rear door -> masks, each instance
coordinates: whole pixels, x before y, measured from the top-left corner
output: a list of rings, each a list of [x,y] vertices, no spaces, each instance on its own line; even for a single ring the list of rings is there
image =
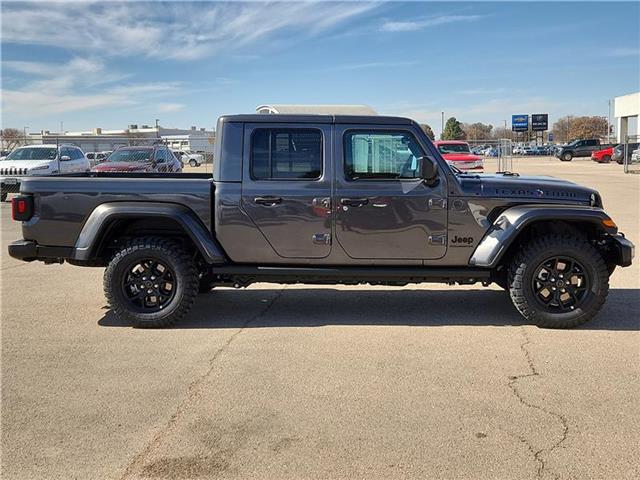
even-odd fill
[[[332,132],[330,124],[245,124],[243,164],[242,208],[260,231],[272,248],[276,258],[322,258],[328,256],[331,250],[331,169],[332,165],[331,144]]]
[[[447,247],[447,194],[445,177],[441,172],[439,184],[428,186],[421,178],[419,158],[424,155],[431,156],[425,145],[421,145],[415,132],[409,127],[402,129],[385,127],[337,125],[336,130],[336,144],[339,152],[336,164],[336,185],[334,197],[336,216],[336,239],[349,257],[356,259],[436,259],[445,255]]]

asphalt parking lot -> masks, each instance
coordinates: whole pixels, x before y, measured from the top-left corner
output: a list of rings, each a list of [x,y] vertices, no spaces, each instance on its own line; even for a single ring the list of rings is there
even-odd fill
[[[195,478],[277,479],[434,478],[459,479],[639,479],[640,475],[640,261],[613,274],[609,299],[598,318],[578,330],[546,330],[524,324],[503,291],[494,288],[429,285],[404,287],[285,287],[260,283],[245,290],[219,289],[200,297],[188,320],[169,330],[138,330],[122,324],[106,308],[102,290],[102,270],[19,262],[7,256],[6,243],[20,237],[19,225],[11,221],[9,204],[0,206],[2,241],[1,289],[2,293],[2,479],[172,479]],[[633,242],[640,245],[640,175],[624,175],[620,165],[577,160],[567,164],[551,158],[515,159],[516,172],[554,175],[599,189],[607,211]]]

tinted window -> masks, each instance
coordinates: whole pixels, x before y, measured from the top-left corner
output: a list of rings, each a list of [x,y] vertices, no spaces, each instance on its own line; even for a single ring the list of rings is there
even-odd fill
[[[165,149],[161,148],[156,150],[155,157],[155,161],[158,163],[162,163],[166,162],[168,158],[167,156],[167,152]]]
[[[79,149],[71,149],[72,151],[72,159],[83,159],[84,157],[84,156],[83,152]]]
[[[14,150],[7,156],[6,160],[52,160],[56,158],[57,152],[57,148],[31,147],[27,147],[23,148],[19,148]]]
[[[124,148],[118,150],[114,152],[108,157],[107,161],[112,162],[149,162],[152,154],[152,149],[130,149]]]
[[[349,132],[344,135],[345,161],[345,174],[347,179],[355,180],[364,178],[379,179],[420,178],[418,158],[423,154],[413,135],[408,132],[387,132],[378,130],[366,132]]]
[[[253,134],[251,148],[251,178],[264,180],[275,179],[316,179],[321,176],[322,168],[322,135],[320,131],[309,129],[258,129]]]

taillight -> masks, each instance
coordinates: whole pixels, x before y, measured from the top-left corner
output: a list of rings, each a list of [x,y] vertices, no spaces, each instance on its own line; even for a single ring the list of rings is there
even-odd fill
[[[12,198],[12,216],[13,220],[18,221],[26,221],[31,219],[33,215],[33,197],[25,195],[19,195]]]

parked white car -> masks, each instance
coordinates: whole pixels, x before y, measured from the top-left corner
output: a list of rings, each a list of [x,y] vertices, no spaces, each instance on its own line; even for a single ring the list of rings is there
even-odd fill
[[[7,157],[0,161],[0,184],[1,200],[5,201],[8,193],[15,193],[19,191],[21,178],[28,176],[45,176],[60,173],[72,173],[89,171],[90,165],[88,160],[82,150],[76,146],[66,145],[45,144],[41,145],[24,146],[14,149]]]
[[[631,156],[629,164],[630,163],[640,163],[640,149],[635,149],[637,150],[633,150]]]
[[[180,160],[181,160],[183,164],[188,164],[192,167],[196,167],[201,165],[204,161],[204,155],[195,153],[189,151],[173,150],[174,155]]]
[[[86,156],[89,161],[91,167],[95,166],[95,165],[104,161],[112,152],[113,151],[103,151],[101,152],[90,152],[86,153]]]

